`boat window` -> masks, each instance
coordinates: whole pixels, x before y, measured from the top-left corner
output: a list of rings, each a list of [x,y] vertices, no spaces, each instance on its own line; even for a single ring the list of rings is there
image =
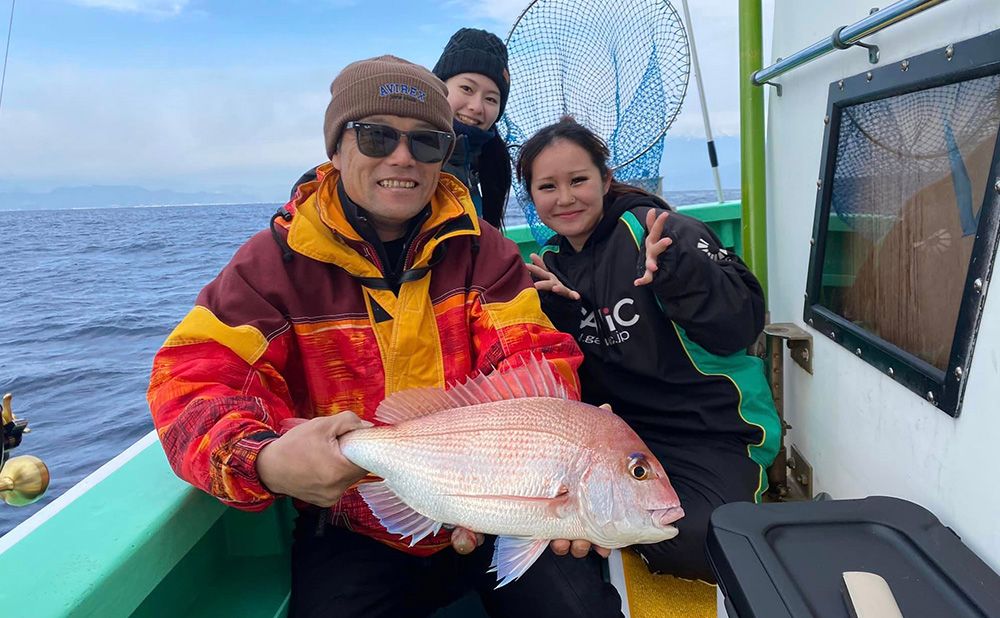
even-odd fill
[[[958,415],[997,242],[997,204],[1000,182],[997,145],[1000,116],[1000,31],[831,84],[823,164],[821,168],[805,314],[806,321],[946,412]]]

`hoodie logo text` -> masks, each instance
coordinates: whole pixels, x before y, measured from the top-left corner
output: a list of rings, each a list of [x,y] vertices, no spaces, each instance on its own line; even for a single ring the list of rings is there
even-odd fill
[[[582,332],[586,329],[593,329],[597,334],[581,333],[578,339],[580,343],[589,344],[595,344],[616,345],[629,340],[630,334],[627,328],[636,324],[640,317],[634,308],[634,300],[630,298],[624,298],[616,303],[612,308],[605,307],[596,312],[580,308],[583,315],[579,328]],[[603,324],[598,325],[598,320],[602,320]],[[606,323],[606,329],[602,328]]]

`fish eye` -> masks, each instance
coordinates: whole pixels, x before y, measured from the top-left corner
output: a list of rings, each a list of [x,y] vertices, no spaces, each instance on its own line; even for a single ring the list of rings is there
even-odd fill
[[[640,481],[650,479],[650,468],[645,457],[640,454],[635,454],[630,457],[628,466],[630,475],[635,479]]]

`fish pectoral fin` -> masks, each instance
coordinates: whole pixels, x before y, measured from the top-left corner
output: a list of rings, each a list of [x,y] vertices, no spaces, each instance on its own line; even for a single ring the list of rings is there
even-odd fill
[[[498,580],[497,589],[519,578],[539,558],[549,545],[550,540],[502,536],[497,538],[493,558],[489,572],[496,572]]]
[[[549,500],[549,504],[546,508],[546,512],[550,515],[561,519],[567,516],[572,510],[575,503],[568,490],[565,486],[561,486],[558,494]]]
[[[390,533],[397,534],[402,538],[411,537],[411,547],[426,537],[437,533],[444,523],[435,521],[420,514],[408,505],[384,482],[383,482],[365,483],[358,486],[357,490],[374,515]]]

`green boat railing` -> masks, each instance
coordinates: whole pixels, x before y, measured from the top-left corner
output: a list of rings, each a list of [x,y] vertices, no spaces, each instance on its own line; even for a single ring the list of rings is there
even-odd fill
[[[72,616],[134,616],[146,618],[181,615],[190,618],[201,616],[283,617],[287,612],[290,578],[289,555],[294,511],[286,499],[262,513],[246,513],[227,507],[177,478],[170,468],[154,431],[5,536],[0,538],[0,605],[4,617],[49,618]],[[728,249],[741,252],[740,202],[679,207],[679,211],[707,221]],[[508,235],[517,242],[524,256],[538,248],[527,227],[508,229]]]
[[[69,492],[80,494],[61,497],[9,534],[17,539],[0,538],[0,603],[4,616],[40,618],[70,616],[283,616],[289,587],[288,552],[292,514],[286,501],[262,513],[245,513],[228,507],[175,477],[153,431]],[[25,526],[33,529],[20,539]]]
[[[717,234],[722,242],[723,247],[740,255],[743,255],[743,241],[741,233],[741,201],[727,201],[729,202],[687,205],[677,207],[677,211],[696,218],[708,224],[711,229]],[[538,253],[539,247],[527,225],[522,225],[509,228],[505,230],[506,236],[516,242],[524,259],[528,261],[530,253]]]

